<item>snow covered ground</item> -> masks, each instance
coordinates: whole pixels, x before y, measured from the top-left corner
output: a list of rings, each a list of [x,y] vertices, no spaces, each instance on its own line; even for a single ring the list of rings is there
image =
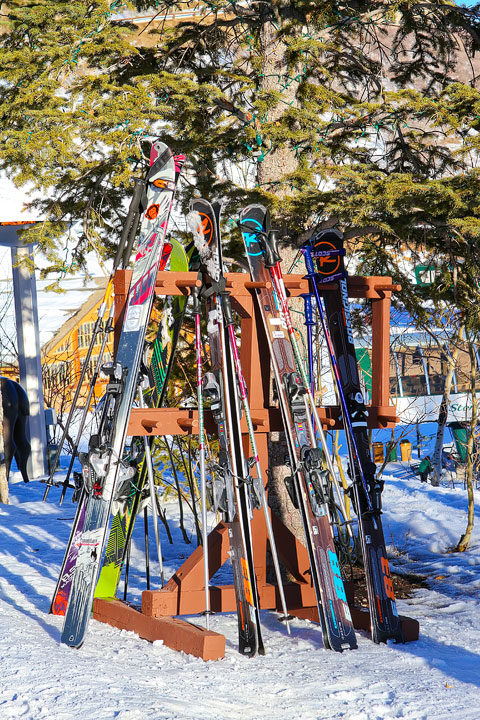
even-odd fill
[[[80,718],[100,720],[156,720],[186,718],[197,720],[284,720],[326,720],[443,719],[476,720],[480,719],[480,535],[476,531],[470,552],[460,554],[447,553],[463,532],[466,520],[466,494],[463,488],[428,487],[409,475],[399,462],[388,466],[386,478],[384,525],[393,567],[427,576],[430,588],[416,590],[412,598],[398,602],[400,612],[420,620],[421,640],[408,644],[375,646],[365,633],[357,633],[359,649],[338,655],[323,648],[318,625],[294,619],[290,638],[272,611],[261,611],[267,656],[250,659],[238,655],[235,614],[217,614],[211,620],[211,628],[226,635],[226,657],[222,661],[206,662],[169,649],[158,643],[151,644],[132,634],[92,621],[85,644],[79,651],[59,644],[62,618],[47,614],[75,511],[68,498],[63,507],[57,505],[59,490],[52,489],[47,503],[41,503],[44,486],[35,480],[26,486],[15,472],[11,486],[11,503],[0,508],[0,720],[67,720]],[[193,549],[181,540],[175,504],[167,507],[176,544],[169,546],[162,526],[162,539],[168,576]],[[138,596],[144,584],[141,569],[142,523],[138,523],[133,556],[137,569],[131,573],[134,593]],[[203,618],[191,618],[202,625]]]

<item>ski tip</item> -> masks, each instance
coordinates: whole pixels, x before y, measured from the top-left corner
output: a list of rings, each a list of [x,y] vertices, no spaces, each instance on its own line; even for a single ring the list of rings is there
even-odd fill
[[[241,210],[239,214],[241,218],[242,217],[251,214],[251,212],[255,210],[259,210],[266,214],[267,210],[263,205],[257,203],[257,204],[254,203],[249,205]]]

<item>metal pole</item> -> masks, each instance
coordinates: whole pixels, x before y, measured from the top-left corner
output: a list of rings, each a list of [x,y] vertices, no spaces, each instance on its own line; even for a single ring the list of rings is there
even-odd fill
[[[145,457],[145,461],[147,465],[147,470],[151,503],[157,551],[160,573],[161,587],[164,587],[164,573],[159,530],[158,523],[158,516],[156,502],[156,490],[154,478],[154,474],[150,444],[147,437],[145,435],[144,439]],[[143,390],[140,385],[139,392],[139,404],[141,408],[145,408],[145,403],[143,395]]]
[[[209,585],[208,539],[207,524],[207,509],[206,486],[205,455],[205,443],[203,409],[203,384],[201,342],[200,311],[200,299],[199,297],[200,289],[195,286],[192,291],[195,319],[195,340],[197,375],[197,398],[199,425],[198,433],[199,439],[199,455],[200,477],[201,500],[202,506],[202,534],[203,556],[204,575],[206,628],[209,629],[210,602]]]
[[[18,350],[20,382],[28,396],[30,407],[30,414],[28,420],[28,429],[31,448],[31,454],[28,463],[28,475],[32,478],[38,478],[47,474],[48,470],[46,452],[46,432],[40,351],[36,287],[34,273],[31,273],[24,261],[31,260],[32,244],[11,248],[15,313],[17,329]]]
[[[146,505],[144,511],[144,526],[145,548],[145,553],[146,575],[146,585],[148,591],[150,588],[150,573],[149,550],[149,542],[148,519],[148,513]]]
[[[130,545],[129,543],[127,550],[125,565],[124,591],[123,595],[123,599],[126,600],[127,598],[127,593],[128,581],[130,562]]]

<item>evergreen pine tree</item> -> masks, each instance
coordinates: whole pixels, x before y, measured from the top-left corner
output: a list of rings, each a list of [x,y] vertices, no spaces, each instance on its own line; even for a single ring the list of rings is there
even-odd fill
[[[110,251],[117,237],[130,178],[145,161],[145,140],[158,133],[172,146],[186,151],[190,165],[190,182],[184,191],[228,198],[231,216],[247,200],[261,200],[270,206],[283,229],[283,239],[293,244],[315,225],[340,226],[349,237],[363,237],[365,247],[375,247],[376,269],[390,269],[400,246],[450,253],[476,241],[479,231],[477,154],[480,98],[477,86],[477,14],[445,2],[275,2],[220,0],[202,3],[96,1],[12,0],[3,6],[3,32],[0,43],[1,166],[18,184],[31,183],[42,195],[34,204],[48,220],[33,231],[46,249],[54,250],[68,221],[84,219],[84,241]],[[144,12],[154,4],[155,23],[142,32],[120,16],[128,7]],[[197,10],[196,14],[172,25],[171,16],[180,10]],[[81,243],[77,259],[84,257]]]
[[[281,245],[297,247],[315,227],[340,227],[357,247],[364,271],[391,275],[403,284],[402,302],[424,322],[429,322],[424,298],[412,284],[411,265],[420,260],[438,268],[438,280],[426,292],[435,305],[455,304],[459,324],[467,317],[471,338],[479,325],[480,296],[477,279],[480,230],[478,203],[480,184],[478,161],[480,118],[479,65],[475,52],[479,46],[479,10],[462,8],[449,0],[312,1],[308,0],[207,0],[201,2],[93,0],[10,0],[2,5],[2,33],[0,37],[0,167],[20,185],[28,182],[41,196],[32,203],[47,220],[30,231],[50,258],[51,268],[62,272],[83,261],[87,248],[111,253],[121,227],[132,176],[144,171],[149,137],[158,135],[175,150],[186,152],[190,169],[183,187],[185,201],[192,192],[227,200],[226,216],[234,220],[238,207],[255,200],[268,204],[281,231]],[[84,232],[68,268],[58,251],[67,224],[81,218]],[[146,13],[154,5],[155,21],[141,31],[121,15],[128,9]],[[231,256],[240,249],[239,235],[232,232]]]

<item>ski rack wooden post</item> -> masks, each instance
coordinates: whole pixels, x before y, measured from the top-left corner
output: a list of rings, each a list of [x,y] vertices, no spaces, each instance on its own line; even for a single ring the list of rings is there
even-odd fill
[[[248,390],[252,418],[263,477],[268,478],[268,432],[283,430],[279,408],[269,406],[270,368],[268,345],[254,297],[255,284],[245,273],[230,273],[226,275],[227,288],[231,293],[232,308],[239,314],[241,325],[240,359]],[[348,282],[349,297],[372,299],[372,403],[369,407],[368,428],[390,428],[398,422],[394,407],[389,404],[389,350],[390,304],[392,292],[401,289],[388,277],[349,277]],[[142,595],[142,614],[150,618],[171,620],[172,616],[201,614],[205,607],[202,547],[197,547],[162,589],[157,591],[145,590]],[[295,580],[284,585],[289,610],[292,614],[318,621],[315,594],[310,580],[307,550],[275,514],[271,513],[279,559]],[[147,409],[134,408],[131,413],[128,436],[192,434],[198,433],[198,418],[195,410],[171,408]],[[280,606],[275,587],[267,582],[267,533],[262,510],[253,513],[252,528],[256,575],[261,609],[273,609]],[[160,296],[188,294],[191,287],[199,284],[197,273],[159,272],[154,293]],[[229,557],[228,528],[221,521],[208,536],[209,560],[209,573],[212,578]],[[233,612],[236,608],[234,585],[210,586],[211,609],[215,612]],[[121,270],[115,275],[115,320],[117,337],[122,320],[129,283],[130,271]],[[309,290],[307,280],[300,275],[287,275],[284,279],[288,295],[294,298]],[[318,408],[325,429],[341,428],[339,407]],[[351,606],[355,628],[369,630],[370,622],[368,613]],[[402,617],[402,626],[406,640],[418,639],[418,622]],[[192,637],[185,633],[178,637],[181,630],[176,627],[176,648],[180,644],[185,652],[191,652]],[[246,456],[252,455],[245,421],[242,417],[243,438]],[[97,619],[108,622],[109,607],[113,607],[102,600],[102,607]],[[215,432],[214,424],[207,410],[205,414],[206,432]],[[327,283],[321,288],[327,291],[338,287],[336,283]],[[135,618],[129,629],[135,630]]]

